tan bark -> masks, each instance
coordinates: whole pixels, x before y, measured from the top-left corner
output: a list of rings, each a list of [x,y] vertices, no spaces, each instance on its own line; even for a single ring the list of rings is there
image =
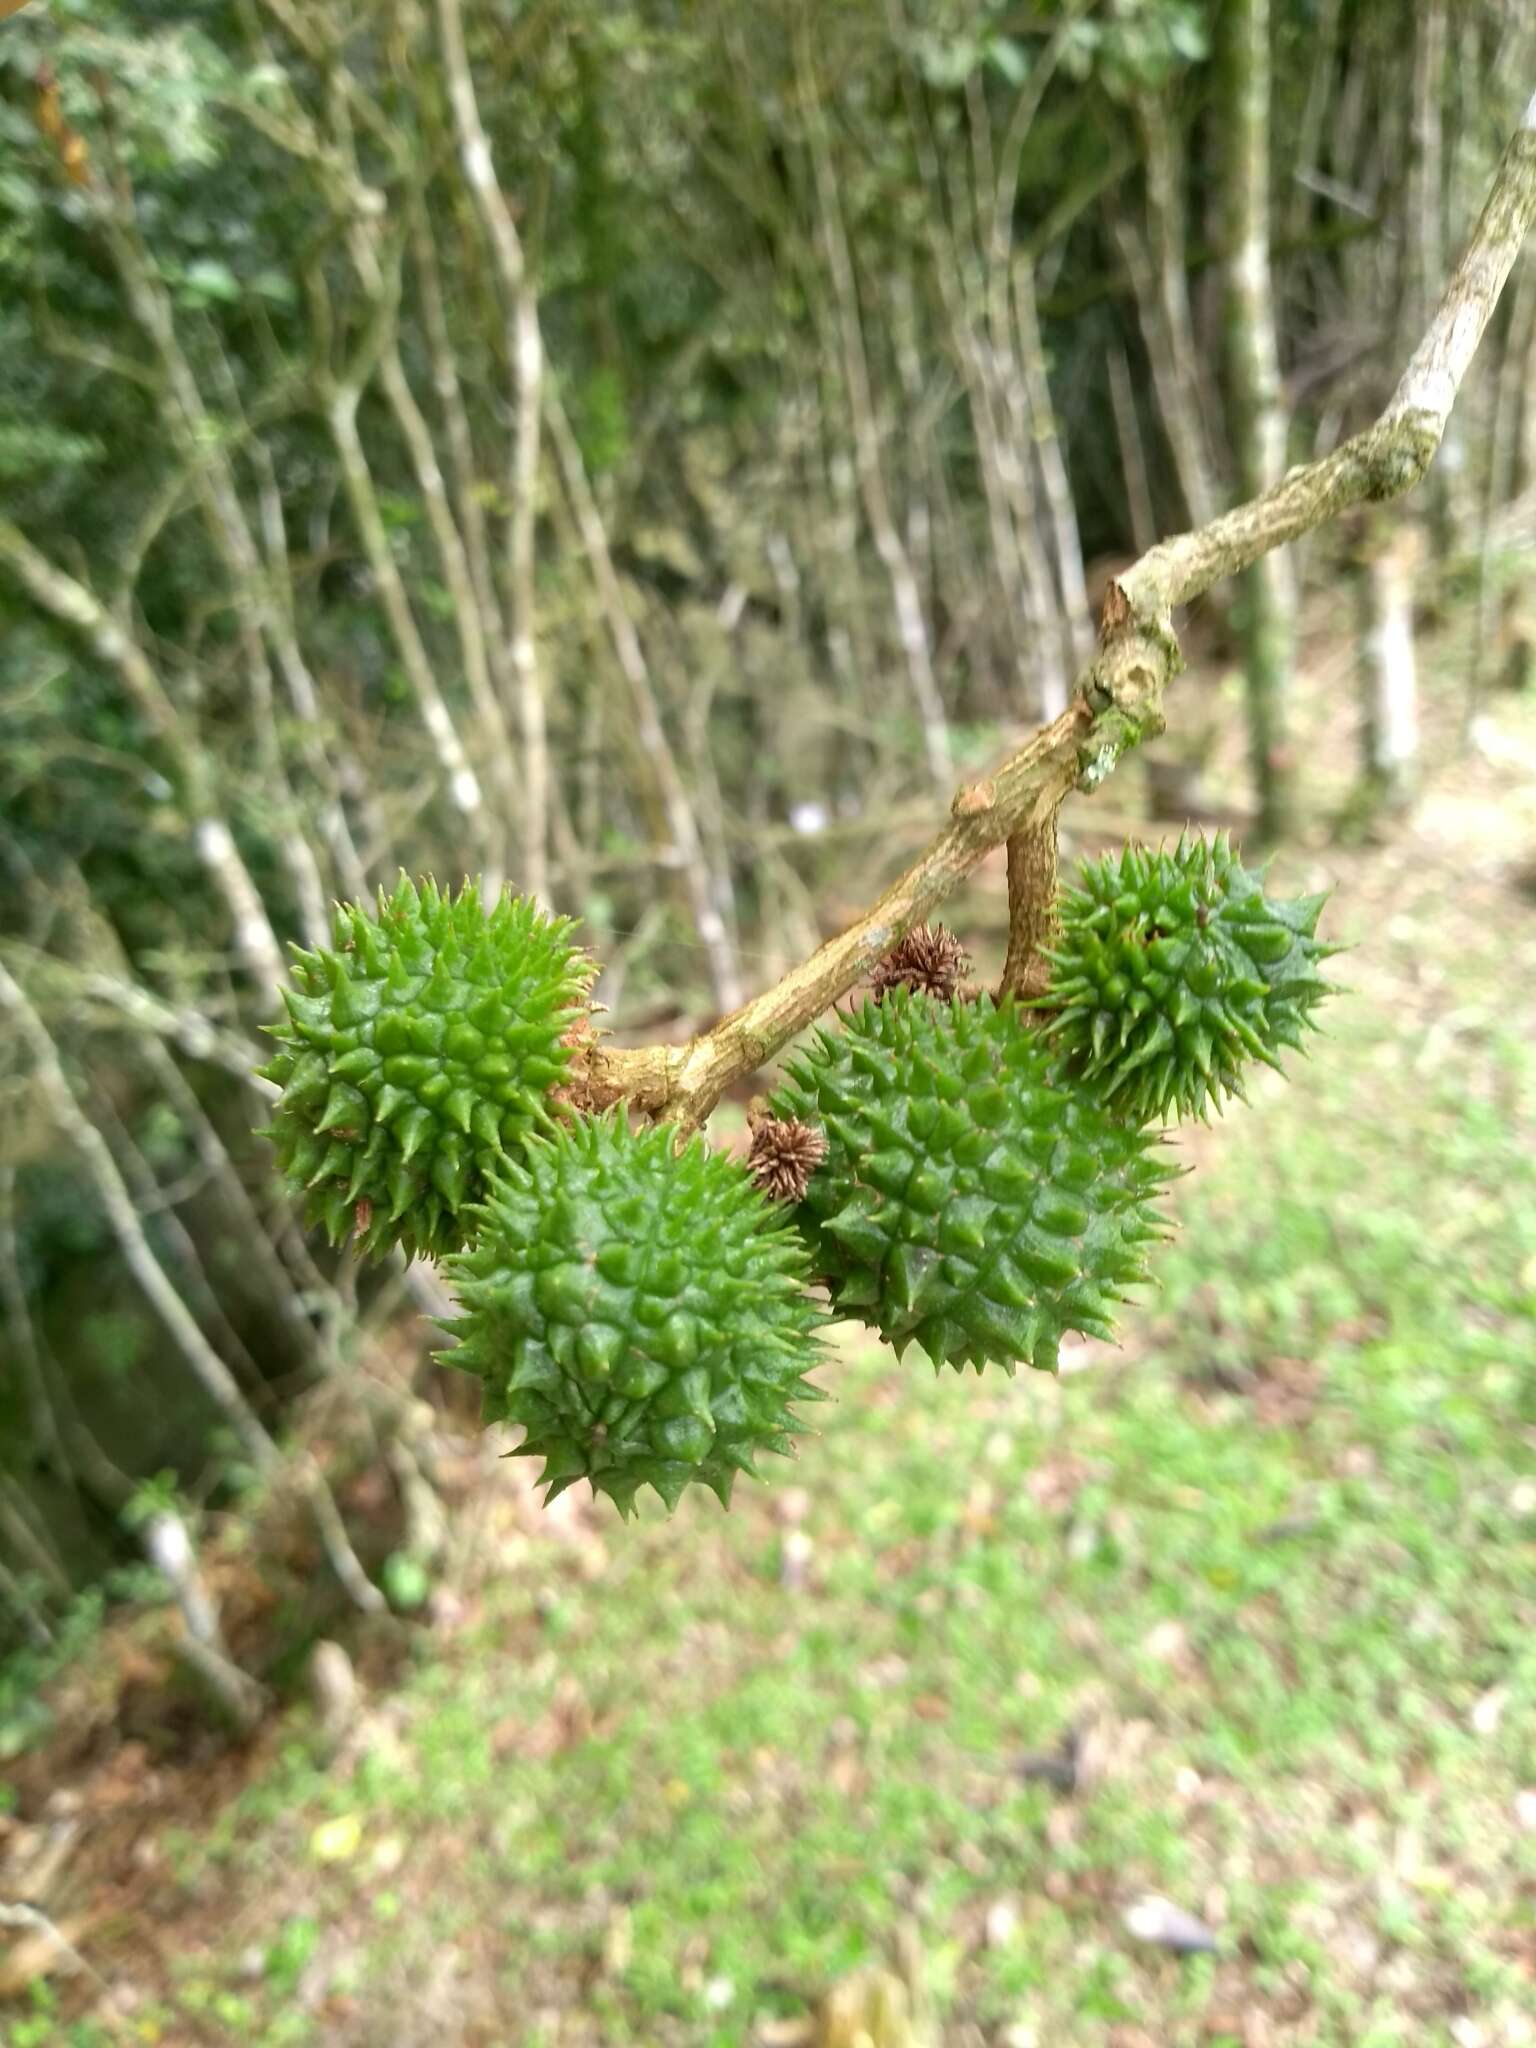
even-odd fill
[[[1050,964],[1043,953],[1055,933],[1058,878],[1057,818],[1054,813],[1038,827],[1011,835],[1007,843],[1007,872],[1009,903],[1009,927],[1007,953],[998,995],[1031,998],[1043,995],[1050,978]]]

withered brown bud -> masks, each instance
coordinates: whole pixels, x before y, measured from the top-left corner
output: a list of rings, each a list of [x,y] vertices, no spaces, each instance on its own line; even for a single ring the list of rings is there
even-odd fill
[[[606,1014],[607,1006],[593,1003],[573,1018],[559,1041],[572,1055],[564,1080],[548,1091],[550,1103],[593,1115],[610,1107],[623,1098],[623,1088],[604,1081],[599,1057],[600,1031],[594,1020],[597,1015]]]
[[[890,988],[903,987],[943,999],[952,997],[971,965],[967,950],[945,926],[924,924],[915,927],[878,963],[872,976],[872,989],[877,1002]]]
[[[826,1155],[827,1146],[824,1134],[804,1122],[764,1115],[751,1118],[752,1137],[747,1157],[748,1171],[758,1187],[773,1200],[797,1204],[806,1194],[809,1180]]]

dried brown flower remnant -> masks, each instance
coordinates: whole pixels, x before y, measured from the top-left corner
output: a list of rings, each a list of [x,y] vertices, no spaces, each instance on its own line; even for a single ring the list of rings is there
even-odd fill
[[[787,1203],[797,1203],[804,1197],[811,1177],[824,1158],[827,1148],[825,1136],[811,1125],[792,1119],[781,1119],[765,1114],[751,1118],[752,1137],[747,1159],[748,1170],[755,1183],[769,1198]]]
[[[606,1005],[589,1003],[587,1009],[573,1019],[561,1038],[560,1044],[571,1052],[571,1058],[565,1081],[551,1089],[549,1095],[550,1102],[583,1113],[597,1114],[610,1107],[621,1098],[623,1091],[616,1087],[605,1085],[600,1076],[598,1058],[601,1032],[594,1020],[600,1014],[606,1014]]]
[[[877,1002],[892,987],[903,987],[947,1000],[953,995],[970,967],[969,953],[943,924],[921,924],[911,929],[877,965],[872,976],[873,993]]]

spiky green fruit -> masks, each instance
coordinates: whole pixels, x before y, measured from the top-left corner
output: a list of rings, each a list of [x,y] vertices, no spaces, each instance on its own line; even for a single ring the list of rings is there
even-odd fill
[[[893,989],[817,1037],[788,1067],[789,1081],[774,1098],[775,1113],[820,1126],[829,1146],[796,1213],[811,1245],[813,1269],[829,1283],[834,1307],[872,1324],[899,1352],[914,1340],[935,1364],[1054,1367],[1064,1332],[1110,1335],[1112,1307],[1127,1285],[1145,1277],[1145,1247],[1163,1234],[1152,1201],[1171,1170],[1159,1162],[1155,1136],[1114,1120],[1085,1092],[1052,1083],[1053,1055],[1011,1001],[944,1002]]]
[[[637,1490],[648,1483],[671,1510],[690,1482],[707,1484],[727,1506],[733,1480],[762,1451],[789,1453],[796,1400],[823,1398],[802,1377],[820,1357],[813,1334],[826,1319],[805,1291],[809,1263],[799,1233],[751,1183],[744,1166],[708,1150],[697,1136],[677,1151],[675,1130],[665,1125],[633,1133],[620,1111],[572,1124],[526,1147],[522,1164],[507,1167],[476,1212],[476,1241],[444,1266],[464,1314],[449,1326],[460,1341],[444,1360],[483,1378],[485,1419],[521,1424],[528,1434],[519,1454],[542,1457],[549,1499],[582,1477],[630,1513]]]
[[[1260,879],[1240,865],[1224,835],[1213,841],[1182,838],[1175,850],[1127,847],[1118,856],[1082,863],[1078,884],[1063,895],[1044,1024],[1067,1072],[1082,1079],[1117,1114],[1145,1124],[1184,1114],[1204,1114],[1241,1089],[1241,1070],[1253,1059],[1277,1068],[1280,1049],[1300,1046],[1314,1007],[1330,990],[1317,968],[1334,950],[1314,937],[1325,895],[1283,901],[1266,897]]]
[[[335,950],[297,951],[285,1022],[269,1028],[283,1047],[261,1072],[283,1088],[268,1131],[288,1183],[306,1196],[308,1216],[338,1242],[352,1229],[359,1249],[375,1255],[398,1243],[412,1254],[441,1255],[466,1241],[466,1209],[485,1194],[488,1176],[518,1152],[531,1131],[552,1127],[548,1093],[563,1079],[570,1056],[563,1037],[583,1008],[591,963],[572,945],[570,921],[547,918],[529,901],[504,895],[488,909],[468,881],[455,896],[403,877],[375,909],[338,905],[334,924]]]

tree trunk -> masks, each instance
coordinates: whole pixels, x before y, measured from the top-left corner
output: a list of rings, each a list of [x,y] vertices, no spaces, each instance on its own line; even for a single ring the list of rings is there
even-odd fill
[[[1419,530],[1409,522],[1388,530],[1373,523],[1358,553],[1360,616],[1360,683],[1362,695],[1362,769],[1366,791],[1375,803],[1390,810],[1401,808],[1411,799],[1418,762],[1418,703],[1413,628],[1414,577],[1423,545]]]
[[[522,888],[543,903],[548,895],[547,856],[551,777],[545,696],[536,640],[536,532],[544,378],[544,352],[538,305],[512,208],[498,181],[466,51],[459,0],[439,0],[438,19],[464,178],[484,225],[506,303],[506,351],[512,372],[512,405],[516,428],[507,478],[508,514],[505,555],[512,628],[510,654],[523,747]]]
[[[1536,490],[1536,310],[1534,310],[1525,335],[1523,395],[1521,404],[1516,466],[1512,494],[1517,496],[1527,491]]]
[[[1163,100],[1143,95],[1136,104],[1146,171],[1146,235],[1122,219],[1116,223],[1117,238],[1131,282],[1161,418],[1190,525],[1203,526],[1216,514],[1217,498],[1200,389],[1200,364],[1188,294],[1181,144],[1171,109]],[[1240,0],[1233,11],[1240,20],[1246,11],[1245,0]]]
[[[1503,348],[1485,440],[1481,503],[1475,557],[1475,621],[1465,709],[1467,724],[1476,715],[1487,686],[1502,606],[1507,608],[1512,591],[1507,582],[1499,529],[1501,511],[1516,497],[1520,450],[1519,420],[1522,404],[1529,408],[1536,400],[1528,388],[1521,394],[1536,343],[1536,266],[1528,261],[1517,267],[1503,337]]]
[[[1399,332],[1405,337],[1422,332],[1446,269],[1444,92],[1447,72],[1448,0],[1423,0],[1414,13],[1414,44],[1408,162],[1403,187],[1404,209],[1403,233],[1404,269]],[[1439,456],[1428,478],[1429,520],[1436,556],[1443,564],[1459,554],[1467,541],[1468,461],[1464,420],[1458,410],[1450,419]]]
[[[1143,440],[1141,435],[1134,388],[1125,350],[1118,338],[1109,347],[1107,360],[1110,393],[1126,488],[1131,543],[1137,556],[1146,552],[1157,542],[1157,527]]]
[[[1039,326],[1034,276],[1031,261],[1025,256],[1014,263],[1012,275],[1017,344],[1033,425],[1033,436],[1053,544],[1059,605],[1065,628],[1066,652],[1075,673],[1091,659],[1094,643],[1094,623],[1089,616],[1082,549],[1076,511],[1047,374],[1045,352]]]
[[[196,1552],[186,1523],[178,1513],[169,1509],[153,1514],[143,1530],[145,1554],[167,1580],[181,1610],[185,1631],[177,1650],[207,1686],[237,1731],[247,1735],[258,1724],[268,1700],[264,1688],[232,1660],[222,1634],[217,1605],[199,1568]]]
[[[826,258],[842,348],[844,377],[850,413],[856,472],[870,532],[889,582],[898,638],[903,650],[929,774],[937,790],[947,790],[951,776],[950,741],[942,695],[933,669],[928,630],[916,578],[891,505],[861,321],[855,277],[825,123],[808,66],[802,53],[802,94],[809,114],[808,131],[819,206],[819,227]]]
[[[1230,0],[1221,17],[1226,149],[1224,234],[1229,428],[1241,496],[1251,498],[1279,479],[1285,462],[1285,428],[1276,344],[1269,243],[1269,110],[1271,85],[1269,0]],[[1293,655],[1292,606],[1285,576],[1271,553],[1245,573],[1238,622],[1245,664],[1252,769],[1262,838],[1283,838],[1295,823],[1295,767],[1289,732]]]

